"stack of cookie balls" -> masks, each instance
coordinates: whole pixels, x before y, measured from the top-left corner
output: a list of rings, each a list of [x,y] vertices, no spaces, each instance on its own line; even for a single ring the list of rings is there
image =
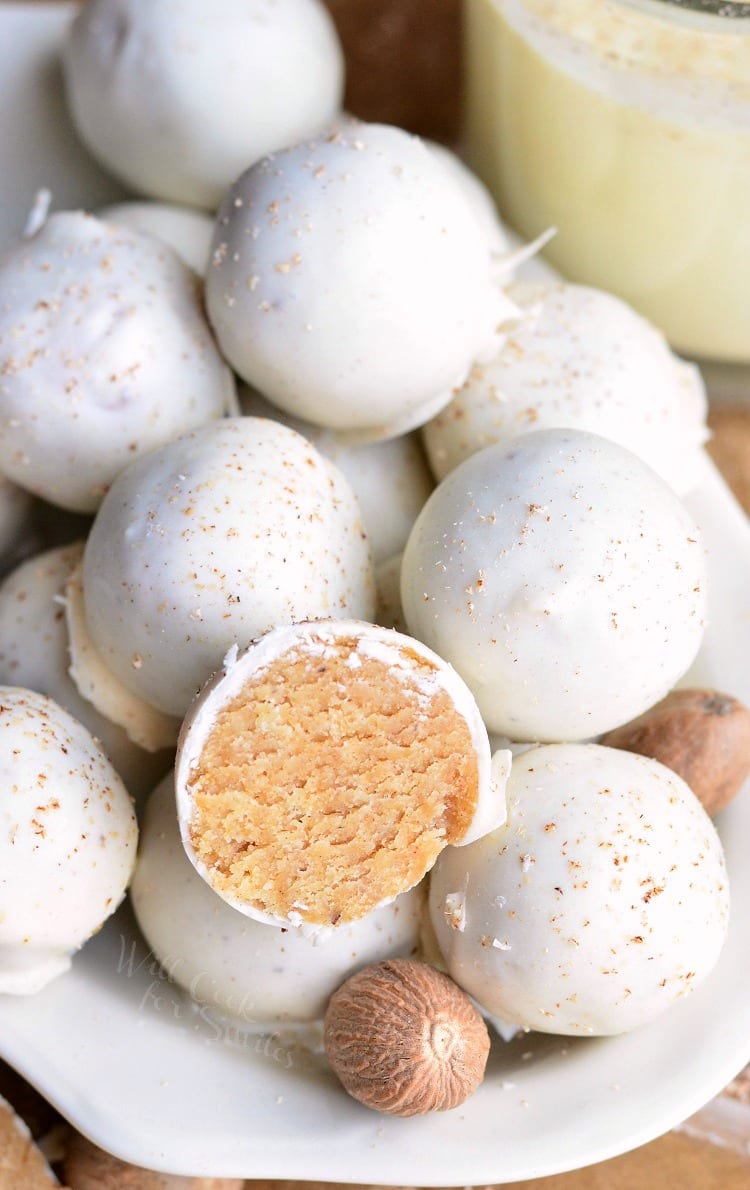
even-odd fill
[[[329,1054],[346,1087],[372,1106],[405,1115],[454,1106],[481,1081],[489,1039],[478,1012],[512,1027],[570,1034],[615,1034],[644,1024],[692,989],[715,965],[727,930],[728,888],[719,836],[688,783],[659,760],[593,741],[646,714],[683,678],[701,646],[706,608],[705,543],[679,496],[691,487],[705,433],[705,397],[698,372],[673,357],[660,333],[611,296],[546,277],[531,284],[482,184],[452,154],[389,125],[358,123],[340,111],[343,60],[329,15],[317,0],[220,0],[221,20],[199,0],[91,0],[74,20],[64,60],[72,115],[90,151],[138,193],[134,201],[96,213],[48,213],[0,262],[0,468],[7,477],[7,542],[13,542],[31,498],[95,518],[82,537],[27,559],[0,586],[0,762],[5,769],[0,992],[33,992],[56,975],[121,900],[135,861],[135,798],[143,829],[131,896],[142,932],[172,978],[203,1005],[249,1022],[319,1020],[329,1004]],[[447,1089],[397,1087],[384,1105],[364,1079],[363,1021],[376,1043],[392,1009],[398,1020],[431,1022],[412,1037],[415,1068]],[[440,954],[420,949],[428,917]]]

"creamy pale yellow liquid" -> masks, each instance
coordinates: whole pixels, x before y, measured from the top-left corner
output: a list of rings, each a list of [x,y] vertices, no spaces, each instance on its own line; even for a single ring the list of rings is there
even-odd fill
[[[688,16],[669,6],[670,22],[651,15],[667,5],[617,3],[613,0],[467,0],[468,144],[473,165],[495,193],[504,217],[529,239],[553,224],[559,231],[545,254],[568,278],[610,290],[624,298],[664,330],[674,346],[692,356],[750,362],[750,21],[720,23],[746,32],[715,32],[717,19]]]

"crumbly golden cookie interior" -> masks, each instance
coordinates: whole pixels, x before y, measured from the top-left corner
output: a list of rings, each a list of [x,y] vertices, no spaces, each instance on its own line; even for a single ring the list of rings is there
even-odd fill
[[[299,642],[249,678],[238,694],[219,710],[189,776],[193,810],[189,838],[198,861],[208,869],[211,884],[226,898],[279,917],[330,926],[357,919],[418,882],[447,843],[461,840],[472,820],[479,793],[478,761],[469,726],[443,684],[437,666],[405,645],[369,652],[356,637],[331,640],[322,651]]]

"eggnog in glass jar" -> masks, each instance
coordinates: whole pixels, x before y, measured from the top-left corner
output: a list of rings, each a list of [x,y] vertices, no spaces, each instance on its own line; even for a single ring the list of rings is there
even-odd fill
[[[695,357],[750,364],[750,4],[729,0],[466,0],[468,75],[468,146],[472,163],[494,191],[506,220],[529,239],[551,225],[559,229],[546,254],[567,278],[607,289],[621,296],[663,329],[676,349]]]

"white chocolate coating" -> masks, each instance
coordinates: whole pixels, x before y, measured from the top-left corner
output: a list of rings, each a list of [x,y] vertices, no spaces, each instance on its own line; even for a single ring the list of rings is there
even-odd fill
[[[346,620],[312,624],[292,624],[268,633],[241,653],[234,646],[227,654],[223,666],[204,687],[185,717],[178,744],[175,777],[177,809],[183,846],[190,861],[203,879],[211,886],[211,872],[196,853],[191,840],[193,805],[191,778],[218,716],[226,705],[239,695],[248,681],[290,650],[304,647],[317,656],[335,655],[334,644],[341,639],[358,641],[352,653],[385,661],[396,672],[403,671],[405,683],[414,680],[414,675],[404,663],[403,646],[429,661],[435,667],[429,677],[418,677],[432,688],[445,690],[467,725],[476,754],[478,781],[477,801],[472,819],[457,846],[466,846],[494,829],[506,819],[505,788],[511,764],[510,751],[499,751],[491,756],[487,732],[472,694],[453,668],[418,641],[372,624]],[[220,896],[241,913],[266,924],[286,927],[290,922],[245,902],[231,900],[221,892]],[[321,926],[307,926],[311,934],[320,932]]]
[[[513,278],[523,281],[543,283],[558,283],[561,279],[560,274],[536,251],[529,254],[523,251],[529,244],[503,223],[493,196],[488,188],[459,155],[440,143],[425,139],[424,144],[449,173],[472,208],[475,221],[482,229],[495,262],[495,274],[504,286]],[[356,134],[356,126],[362,127],[362,121],[348,117],[347,113],[342,113],[337,119],[336,127]],[[508,257],[522,251],[521,259],[508,268]]]
[[[74,23],[63,55],[68,99],[78,134],[97,159],[138,193],[213,210],[235,178],[261,156],[315,133],[328,124],[340,106],[343,84],[343,57],[330,15],[317,0],[123,0],[89,0]]]
[[[463,460],[488,445],[507,442],[527,432],[557,427],[586,430],[614,440],[642,458],[681,495],[694,485],[698,451],[707,439],[705,389],[698,369],[675,358],[661,334],[623,302],[609,294],[581,286],[560,283],[544,285],[515,284],[508,289],[512,299],[531,316],[521,321],[493,362],[476,367],[451,403],[424,428],[424,439],[434,474],[441,480]]]
[[[296,927],[284,929],[254,921],[226,904],[198,875],[186,856],[179,836],[174,797],[174,779],[170,774],[154,792],[146,810],[139,855],[130,896],[142,932],[168,974],[199,1002],[249,1022],[306,1021],[323,1016],[329,996],[353,971],[381,959],[412,954],[417,948],[425,893],[421,885],[355,923],[339,927],[313,939]]]
[[[454,387],[464,381],[474,360],[491,358],[502,344],[498,326],[515,308],[492,281],[492,259],[486,237],[459,185],[423,142],[398,129],[378,125],[348,124],[338,131],[264,159],[239,178],[220,207],[207,279],[207,310],[227,360],[246,381],[287,412],[329,428],[371,438],[394,436],[421,424],[447,403]]]
[[[83,542],[47,551],[26,561],[10,574],[0,586],[0,684],[25,687],[49,696],[76,718],[101,744],[131,795],[138,799],[147,795],[172,762],[168,752],[150,754],[134,744],[125,731],[100,713],[79,691],[70,673],[71,662],[64,601],[66,587],[83,556]]]
[[[622,1033],[648,1022],[689,992],[712,970],[723,944],[728,926],[729,892],[721,844],[712,823],[686,784],[677,775],[651,759],[594,745],[559,745],[534,749],[515,759],[508,785],[508,823],[467,850],[447,849],[439,859],[431,878],[431,917],[450,975],[491,1014],[519,1026],[550,1033],[589,1035]]]
[[[642,713],[666,694],[694,660],[703,635],[705,607],[705,555],[699,532],[687,511],[664,482],[632,453],[602,438],[579,431],[547,430],[486,449],[463,462],[436,490],[417,521],[406,548],[402,568],[402,600],[409,631],[451,662],[474,692],[489,731],[516,741],[556,742],[589,739]]]
[[[560,273],[549,264],[546,258],[539,253],[535,253],[522,261],[514,272],[515,278],[520,282],[526,282],[546,285],[559,283],[562,279]],[[511,251],[518,251],[527,242],[515,233],[507,230],[510,243]]]
[[[102,658],[91,638],[86,617],[82,572],[83,550],[65,586],[65,613],[70,656],[69,673],[76,685],[80,694],[111,722],[123,728],[134,743],[149,752],[176,747],[181,721],[159,711],[121,683]]]
[[[439,143],[426,141],[427,146],[460,187],[471,206],[476,220],[484,232],[491,252],[500,255],[511,252],[517,246],[511,233],[504,227],[494,200],[490,192],[481,180],[462,160],[456,153]]]
[[[201,277],[205,275],[210,257],[210,249],[213,232],[213,219],[206,213],[177,205],[153,202],[127,202],[102,208],[97,213],[97,217],[105,222],[139,231],[151,235],[165,243],[175,251],[185,264]]]
[[[0,993],[31,994],[70,967],[71,957],[117,908],[126,890],[136,855],[137,829],[132,803],[121,781],[93,738],[72,716],[47,697],[22,689],[3,686],[0,690],[0,789],[0,861],[4,878],[0,884]]]
[[[265,417],[279,421],[300,433],[338,467],[350,484],[357,498],[376,565],[403,550],[414,522],[435,486],[418,434],[409,434],[382,441],[357,445],[349,442],[346,438],[284,413],[262,397],[243,385],[239,394],[242,411],[245,415]]]
[[[219,354],[203,315],[197,279],[168,247],[141,233],[110,226],[82,213],[54,214],[34,237],[21,243],[0,262],[0,466],[13,481],[52,502],[80,512],[93,512],[118,473],[135,458],[188,430],[225,414],[234,390],[234,380]]]
[[[233,643],[245,644],[277,624],[333,616],[371,618],[374,610],[374,584],[371,561],[355,496],[337,469],[294,431],[271,421],[246,417],[215,422],[184,436],[129,467],[113,485],[92,527],[84,558],[84,596],[90,636],[103,659],[125,686],[167,714],[181,716]]]

